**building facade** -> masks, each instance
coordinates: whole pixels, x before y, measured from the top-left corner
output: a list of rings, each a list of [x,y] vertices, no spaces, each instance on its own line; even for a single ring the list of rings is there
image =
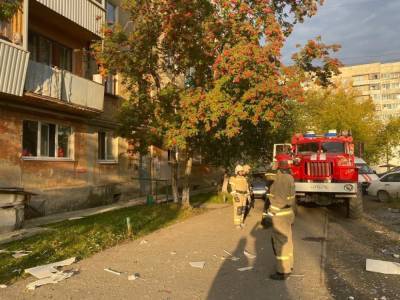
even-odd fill
[[[392,63],[375,63],[351,66],[347,66],[340,69],[341,73],[339,76],[340,80],[345,84],[351,84],[354,88],[360,92],[360,99],[372,99],[376,105],[378,117],[384,121],[392,118],[396,118],[400,117],[400,62],[394,62]]]

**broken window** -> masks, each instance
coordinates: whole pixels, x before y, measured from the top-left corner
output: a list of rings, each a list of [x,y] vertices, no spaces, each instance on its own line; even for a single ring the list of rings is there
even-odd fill
[[[57,158],[72,158],[71,145],[72,131],[70,127],[54,124],[42,122],[25,120],[23,123],[23,142],[22,157],[34,157]]]
[[[98,158],[99,160],[108,161],[116,161],[117,157],[116,155],[117,139],[114,138],[111,132],[100,131],[99,133],[98,131]]]

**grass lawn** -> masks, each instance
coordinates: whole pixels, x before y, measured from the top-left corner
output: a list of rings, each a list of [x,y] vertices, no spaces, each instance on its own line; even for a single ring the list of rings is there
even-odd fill
[[[5,249],[11,251],[21,250],[32,251],[28,256],[16,259],[8,253],[0,253],[0,284],[8,284],[24,274],[24,269],[61,260],[72,257],[76,257],[80,260],[117,244],[121,242],[139,238],[156,230],[198,214],[202,213],[205,209],[195,209],[183,210],[178,205],[170,203],[150,206],[137,206],[118,210],[84,218],[78,220],[61,222],[46,226],[51,230],[19,241],[12,242],[4,245],[0,245],[0,249]],[[205,203],[223,203],[223,197],[214,193],[195,195],[191,200],[193,205]],[[126,221],[127,216],[131,221],[133,232],[133,237],[128,237]]]

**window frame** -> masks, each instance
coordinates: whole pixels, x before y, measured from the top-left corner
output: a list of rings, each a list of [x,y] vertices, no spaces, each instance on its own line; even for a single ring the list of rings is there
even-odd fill
[[[112,131],[102,130],[98,130],[97,133],[97,159],[98,163],[103,164],[116,164],[118,163],[118,159],[119,143],[118,137],[114,137],[114,133]],[[100,136],[101,132],[105,134],[104,147],[105,148],[104,153],[104,158],[100,158]],[[107,146],[107,138],[111,138],[112,151],[113,153],[112,154],[113,158],[111,159],[107,158],[109,153],[108,150],[109,150]]]
[[[22,121],[33,122],[37,122],[37,127],[36,140],[37,138],[36,147],[36,156],[23,156],[23,150],[22,148],[21,155],[21,160],[28,160],[51,161],[75,161],[75,133],[72,127],[68,125],[53,123],[52,122],[40,121],[29,119],[25,119]],[[41,156],[42,151],[41,146],[41,136],[42,124],[55,125],[54,138],[54,156]],[[59,133],[59,127],[65,127],[70,128],[70,134],[68,142],[68,151],[69,156],[63,157],[58,157]],[[21,145],[23,149],[23,133],[22,131],[21,140]]]

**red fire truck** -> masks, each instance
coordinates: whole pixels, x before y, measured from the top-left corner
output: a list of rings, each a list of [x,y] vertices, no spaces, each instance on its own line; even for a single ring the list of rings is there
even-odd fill
[[[329,205],[335,203],[342,203],[347,205],[347,213],[348,217],[355,218],[360,217],[363,211],[361,194],[358,188],[358,171],[355,165],[354,147],[352,135],[344,132],[338,136],[336,130],[331,130],[323,135],[316,135],[314,132],[310,131],[305,134],[297,134],[293,136],[291,144],[278,144],[274,145],[274,164],[281,160],[288,160],[291,166],[292,173],[296,183],[296,199],[297,203],[313,202],[319,205]]]

